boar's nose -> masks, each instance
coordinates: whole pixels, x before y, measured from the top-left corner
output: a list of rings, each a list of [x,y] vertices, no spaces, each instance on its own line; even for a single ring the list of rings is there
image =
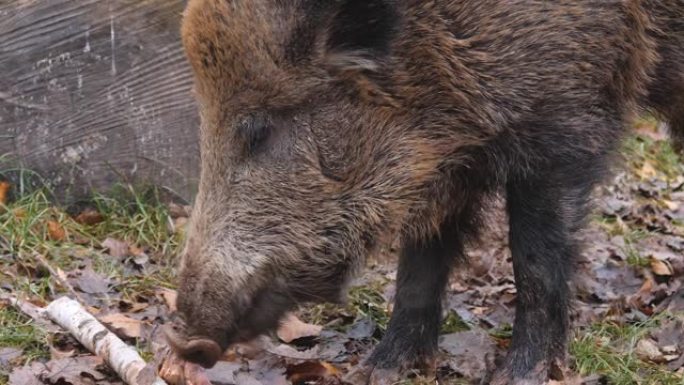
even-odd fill
[[[184,360],[200,365],[205,368],[212,368],[220,358],[223,352],[219,344],[212,340],[205,338],[192,338],[188,339],[178,334],[169,324],[163,329],[168,343],[175,352]]]

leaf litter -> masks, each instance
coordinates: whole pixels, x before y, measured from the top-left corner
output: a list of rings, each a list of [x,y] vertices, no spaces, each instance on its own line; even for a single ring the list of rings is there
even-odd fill
[[[555,384],[681,384],[684,372],[684,291],[681,282],[684,272],[684,167],[666,154],[670,146],[649,134],[629,139],[625,147],[626,166],[617,169],[613,180],[595,191],[596,208],[588,229],[581,234],[586,246],[577,266],[573,312],[574,333],[569,345],[572,355],[566,364],[574,374]],[[174,265],[191,208],[173,203],[163,206],[136,198],[133,205],[115,204],[105,197],[95,206],[69,216],[38,196],[8,201],[12,187],[0,185],[5,210],[0,211],[0,286],[3,291],[43,306],[67,291],[59,281],[64,279],[83,297],[91,312],[114,332],[135,346],[148,361],[151,372],[163,362],[165,345],[160,327],[175,317]],[[212,370],[178,364],[169,383],[222,384],[341,384],[345,374],[362,362],[387,329],[394,290],[394,249],[375,259],[351,287],[347,305],[313,305],[287,317],[275,335],[263,337],[260,346],[234,346]],[[436,374],[441,384],[480,383],[502,357],[510,343],[516,295],[507,243],[507,229],[502,201],[498,200],[488,217],[483,239],[469,251],[470,263],[456,271],[446,294]],[[0,331],[0,384],[121,384],[120,380],[69,336],[50,329],[48,341],[21,334],[18,341]],[[36,251],[44,255],[60,277],[51,277],[32,256]],[[29,357],[23,346],[41,342],[50,345],[46,353]],[[429,383],[430,378],[417,376],[412,383]],[[22,326],[13,321],[8,330]]]

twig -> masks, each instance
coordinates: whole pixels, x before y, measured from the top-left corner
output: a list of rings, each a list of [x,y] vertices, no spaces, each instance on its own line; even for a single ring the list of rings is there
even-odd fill
[[[136,351],[118,338],[89,313],[76,301],[67,297],[63,297],[51,302],[46,309],[47,315],[55,322],[68,331],[89,350],[105,360],[125,382],[131,385],[149,385],[141,383],[138,378],[141,371],[145,368],[146,364]],[[165,381],[157,377],[151,385],[166,385]]]
[[[62,275],[59,270],[55,269],[47,260],[43,255],[38,253],[34,253],[34,257],[47,269],[52,277],[64,288],[68,291],[71,296],[72,296],[82,305],[86,303],[81,296],[73,287]]]
[[[13,307],[33,320],[37,324],[49,331],[53,331],[57,329],[54,324],[49,319],[44,308],[34,305],[27,301],[22,300],[10,294],[4,293],[0,293],[0,300],[8,303]]]

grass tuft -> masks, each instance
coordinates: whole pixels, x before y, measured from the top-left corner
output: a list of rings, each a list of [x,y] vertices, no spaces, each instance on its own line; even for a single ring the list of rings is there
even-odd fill
[[[18,362],[13,362],[13,364],[19,365],[43,358],[49,358],[49,351],[47,338],[47,334],[39,328],[34,325],[32,320],[24,315],[9,307],[0,308],[0,347],[7,348],[15,348],[23,351],[22,357],[18,358]],[[5,376],[5,382],[9,373],[5,373],[0,366],[0,376]],[[0,377],[0,384],[3,381]]]
[[[442,323],[440,333],[443,334],[448,334],[466,331],[470,330],[470,325],[464,320],[454,311],[449,311]]]
[[[645,362],[638,358],[635,351],[638,341],[660,326],[660,316],[641,323],[623,325],[607,322],[598,323],[585,330],[579,332],[570,345],[570,352],[574,358],[576,370],[583,375],[597,374],[603,376],[610,385],[629,385],[633,384],[650,385],[681,385],[684,381],[681,375],[672,372],[663,367]]]

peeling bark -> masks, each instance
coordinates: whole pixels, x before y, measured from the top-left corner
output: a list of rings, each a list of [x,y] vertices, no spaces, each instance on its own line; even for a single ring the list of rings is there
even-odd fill
[[[46,309],[48,317],[68,331],[89,350],[105,360],[111,368],[115,370],[124,381],[131,385],[149,385],[139,382],[138,375],[147,364],[134,349],[123,342],[114,334],[107,329],[81,306],[78,302],[66,297],[62,297],[50,303]],[[167,385],[162,379],[158,378],[151,385]]]

